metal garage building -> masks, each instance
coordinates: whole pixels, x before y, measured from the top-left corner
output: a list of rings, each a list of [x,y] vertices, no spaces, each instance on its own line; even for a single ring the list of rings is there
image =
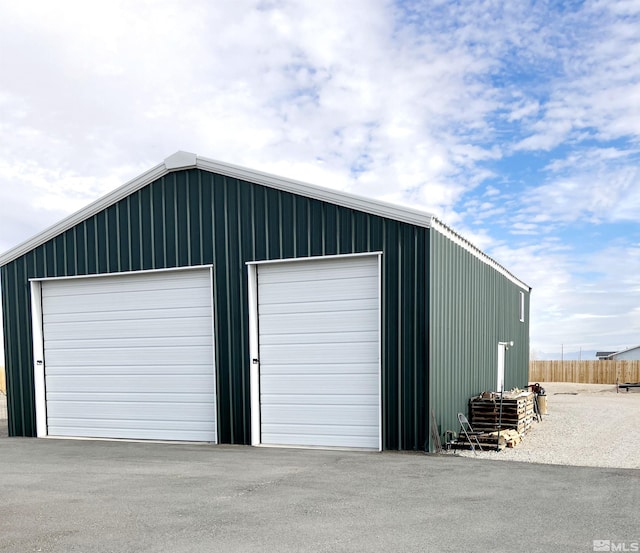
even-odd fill
[[[150,171],[0,257],[10,435],[119,438],[382,449],[421,449],[428,447],[433,416],[441,433],[457,427],[456,412],[465,411],[468,397],[483,391],[527,385],[529,340],[529,287],[435,218],[427,214],[178,152]]]

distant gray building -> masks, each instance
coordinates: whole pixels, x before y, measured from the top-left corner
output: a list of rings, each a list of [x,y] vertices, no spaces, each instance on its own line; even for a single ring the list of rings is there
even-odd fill
[[[640,360],[640,345],[632,347],[616,352],[597,352],[596,355],[600,360]]]

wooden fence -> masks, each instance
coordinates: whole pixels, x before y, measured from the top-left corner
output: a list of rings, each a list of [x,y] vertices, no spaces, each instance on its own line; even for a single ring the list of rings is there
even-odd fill
[[[610,361],[588,360],[590,361],[531,361],[529,368],[529,382],[565,382],[607,384],[615,384],[617,380],[621,383],[628,382],[640,382],[640,360]]]

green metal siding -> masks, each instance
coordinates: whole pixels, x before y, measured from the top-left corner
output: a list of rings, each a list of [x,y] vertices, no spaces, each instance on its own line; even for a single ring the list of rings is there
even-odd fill
[[[468,399],[484,391],[495,391],[497,374],[498,341],[515,343],[505,353],[505,390],[526,386],[528,378],[529,336],[529,290],[524,290],[508,278],[441,233],[431,229],[430,342],[429,400],[434,412],[441,434],[448,430],[459,431],[457,412],[468,413]],[[525,322],[520,322],[520,291],[525,292]]]
[[[383,296],[382,361],[383,447],[387,449],[424,449],[428,434],[428,287],[429,229],[418,227],[197,169],[177,171],[159,179],[1,268],[10,436],[35,436],[32,344],[28,279],[214,264],[214,297],[219,435],[220,443],[250,444],[250,430],[247,261],[378,251],[384,251],[382,280]]]

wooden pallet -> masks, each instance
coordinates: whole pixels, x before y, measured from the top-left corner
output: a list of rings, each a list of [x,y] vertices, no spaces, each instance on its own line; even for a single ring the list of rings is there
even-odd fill
[[[530,392],[521,392],[511,397],[507,392],[502,400],[502,416],[500,416],[500,396],[488,397],[478,396],[470,400],[470,422],[475,431],[492,432],[499,429],[504,430],[512,429],[521,434],[526,433],[530,428],[535,417],[534,406],[535,395]]]

